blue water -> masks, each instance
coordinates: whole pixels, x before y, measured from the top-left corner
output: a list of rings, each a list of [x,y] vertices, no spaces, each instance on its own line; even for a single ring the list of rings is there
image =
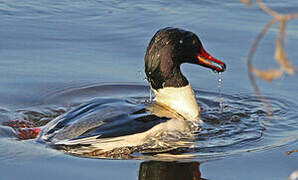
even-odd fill
[[[257,6],[247,7],[236,0],[220,1],[195,0],[179,1],[94,1],[72,1],[64,0],[57,2],[47,0],[11,1],[1,0],[0,8],[0,122],[15,118],[25,112],[39,112],[45,122],[60,113],[53,114],[54,110],[58,110],[62,113],[68,110],[69,106],[99,96],[123,95],[129,92],[138,96],[149,96],[149,92],[145,89],[141,91],[128,89],[126,93],[113,88],[102,88],[101,84],[147,85],[142,74],[145,49],[152,36],[158,29],[169,26],[183,28],[195,32],[200,38],[209,53],[227,63],[227,71],[223,73],[222,89],[224,104],[229,105],[225,113],[248,113],[250,102],[254,105],[255,101],[251,101],[254,93],[247,76],[246,58],[252,42],[264,25],[270,20],[270,16],[261,11]],[[60,179],[65,178],[82,179],[145,179],[154,172],[161,177],[175,177],[175,173],[185,174],[196,173],[207,179],[286,179],[298,166],[297,152],[287,156],[285,152],[298,148],[297,125],[298,117],[294,108],[298,102],[297,89],[297,74],[271,83],[258,80],[261,90],[275,102],[275,107],[281,122],[275,119],[269,123],[268,130],[263,131],[269,136],[262,136],[259,140],[243,145],[239,145],[241,153],[230,153],[237,151],[237,145],[223,149],[216,149],[217,154],[220,150],[233,154],[212,158],[206,157],[205,148],[201,152],[204,156],[182,163],[141,160],[112,160],[91,159],[69,156],[37,144],[33,141],[17,141],[9,134],[10,130],[3,127],[0,130],[0,179]],[[211,111],[204,111],[204,117],[220,116],[213,111],[213,104],[208,104],[208,96],[216,100],[218,83],[217,75],[210,70],[192,65],[182,65],[183,72],[194,88],[198,90],[198,96],[203,100],[201,105]],[[253,63],[260,68],[279,67],[273,58],[276,38],[278,34],[277,25],[266,34],[259,47]],[[293,20],[288,25],[286,47],[289,58],[297,65],[298,20]],[[271,7],[282,12],[298,12],[298,1],[273,0],[266,3]],[[232,106],[237,100],[232,98],[243,100],[239,104]],[[251,111],[260,112],[261,105]],[[204,140],[208,145],[214,139]],[[157,172],[152,169],[163,169],[163,172]]]

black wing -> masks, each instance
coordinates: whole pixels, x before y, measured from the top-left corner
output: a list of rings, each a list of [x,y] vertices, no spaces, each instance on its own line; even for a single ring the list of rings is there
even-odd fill
[[[144,132],[150,129],[159,123],[167,121],[170,118],[164,117],[159,117],[153,114],[148,110],[147,110],[145,105],[141,103],[137,104],[126,100],[112,99],[96,99],[77,108],[67,113],[61,118],[60,122],[56,124],[53,128],[46,132],[46,136],[49,136],[48,141],[65,140],[72,140],[84,138],[94,136],[100,136],[97,138],[107,138],[123,136]]]

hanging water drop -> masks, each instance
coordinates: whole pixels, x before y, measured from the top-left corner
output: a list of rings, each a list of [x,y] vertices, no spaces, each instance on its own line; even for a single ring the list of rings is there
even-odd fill
[[[149,99],[146,99],[145,102],[151,104],[153,101],[153,92],[151,86],[150,86],[149,87]],[[150,79],[151,78],[146,78],[146,79],[149,84],[150,85]]]
[[[214,69],[215,70],[211,70],[215,73],[220,73],[218,71]]]
[[[153,100],[152,94],[153,92],[151,88],[150,87],[149,98],[149,103],[151,104]]]
[[[220,72],[218,72],[218,95],[219,93],[218,97],[219,107],[221,112],[223,112],[223,107],[224,109],[223,103],[223,99],[221,90],[222,86],[222,73]]]
[[[140,80],[145,81],[146,79],[145,75],[144,74],[144,70],[138,70],[137,73],[137,78]]]

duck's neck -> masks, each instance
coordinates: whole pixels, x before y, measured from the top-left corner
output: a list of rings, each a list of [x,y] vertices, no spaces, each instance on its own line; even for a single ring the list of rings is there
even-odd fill
[[[191,121],[197,121],[199,118],[200,107],[199,107],[194,95],[193,89],[191,87],[189,83],[188,85],[181,87],[167,87],[161,88],[157,90],[152,89],[155,93],[155,100],[156,102],[169,107],[187,119]]]

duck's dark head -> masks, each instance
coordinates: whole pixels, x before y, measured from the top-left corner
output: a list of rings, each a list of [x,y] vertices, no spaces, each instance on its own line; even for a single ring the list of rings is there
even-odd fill
[[[215,71],[222,72],[227,68],[224,63],[214,58],[205,51],[198,37],[194,33],[180,29],[176,28],[165,28],[159,30],[154,36],[151,40],[147,48],[145,59],[145,72],[148,79],[150,83],[152,88],[156,90],[165,87],[182,87],[188,85],[188,81],[182,74],[180,70],[180,65],[183,63],[190,63],[200,65],[211,69]]]

